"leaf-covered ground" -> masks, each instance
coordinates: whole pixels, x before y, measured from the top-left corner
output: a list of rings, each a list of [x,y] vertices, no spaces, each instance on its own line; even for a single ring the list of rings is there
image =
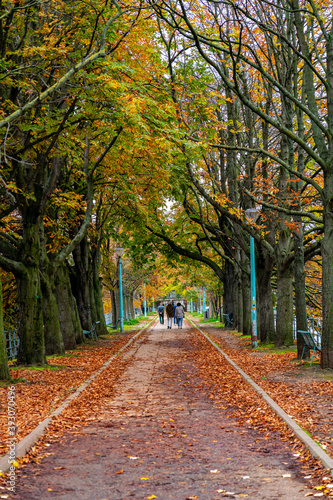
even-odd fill
[[[243,339],[234,333],[205,324],[200,327],[245,371],[290,415],[317,440],[331,452],[332,448],[332,401],[333,383],[328,372],[323,373],[316,367],[300,367],[293,360],[295,353],[258,350],[254,353],[251,349],[249,339]],[[240,423],[259,431],[270,446],[278,434],[292,447],[306,475],[310,475],[309,483],[318,488],[316,495],[331,495],[332,489],[326,486],[333,483],[332,479],[316,460],[312,459],[307,451],[253,389],[247,384],[231,366],[220,362],[220,353],[202,336],[193,330],[190,342],[192,349],[191,360],[201,374],[204,385],[209,387],[211,398],[216,406],[223,399],[223,405],[229,407]],[[36,370],[13,370],[12,377],[26,377],[26,382],[17,383],[18,440],[28,433],[85,380],[126,343],[135,332],[111,340],[105,339],[96,344],[87,345],[60,358],[52,358],[52,365],[60,369]],[[79,430],[83,425],[90,424],[98,419],[114,396],[113,389],[125,369],[129,359],[122,355],[97,379],[53,422],[46,434],[23,462],[39,461],[48,450],[50,443],[58,442],[60,437],[68,431]],[[6,403],[6,388],[1,388],[2,405]],[[6,422],[2,416],[1,436],[5,430]]]
[[[14,367],[9,371],[14,381],[15,388],[16,432],[17,443],[28,434],[51,413],[92,374],[97,370],[129,340],[138,331],[134,331],[120,335],[111,335],[100,340],[97,344],[91,341],[79,347],[74,351],[67,351],[64,356],[52,357],[48,358],[48,367]],[[0,434],[1,438],[0,445],[0,456],[8,452],[7,429],[8,425],[7,416],[7,387],[4,383],[0,388]]]
[[[261,404],[260,396],[251,389],[210,343],[193,328],[167,330],[157,323],[147,333],[138,337],[128,350],[106,369],[52,425],[39,444],[25,461],[27,465],[19,468],[16,491],[12,500],[42,500],[46,498],[70,500],[74,497],[90,500],[159,499],[179,499],[216,500],[220,498],[232,498],[300,500],[308,496],[329,496],[332,490],[315,477],[318,471],[323,472],[319,464],[307,454],[270,409]],[[251,410],[254,418],[248,418]]]
[[[233,332],[214,327],[206,323],[200,323],[200,327],[212,340],[218,344],[225,353],[273,398],[275,402],[301,426],[333,459],[333,372],[329,370],[321,370],[318,366],[318,361],[311,368],[308,363],[301,365],[296,359],[296,352],[273,351],[276,349],[266,349],[255,351],[251,350],[251,340]],[[246,382],[230,384],[230,377],[221,372],[213,346],[208,348],[206,341],[200,340],[204,347],[201,354],[197,349],[203,376],[215,385],[217,390],[211,397],[217,397],[218,393],[229,394],[230,406],[236,402],[240,405],[239,418],[249,423],[257,429],[263,428],[286,429],[285,424],[275,417],[264,401],[256,397]],[[290,431],[286,431],[286,439],[293,441]],[[323,477],[322,471],[318,470],[318,476]],[[299,440],[295,440],[295,446],[298,447]],[[332,483],[332,477],[327,478]]]

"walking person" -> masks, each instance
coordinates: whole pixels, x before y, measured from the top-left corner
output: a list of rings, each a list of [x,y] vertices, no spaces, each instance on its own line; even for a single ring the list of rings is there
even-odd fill
[[[160,324],[164,324],[164,306],[162,302],[158,307],[157,311],[158,311],[159,316]]]
[[[170,329],[172,328],[172,324],[174,316],[174,306],[172,302],[169,302],[166,307],[167,323],[167,328]]]
[[[183,322],[185,315],[183,307],[180,302],[178,302],[175,311],[175,316],[177,320],[178,328],[182,328]]]
[[[174,324],[176,324],[177,320],[176,322],[176,317],[175,313],[177,305],[174,303],[173,302],[174,312]]]

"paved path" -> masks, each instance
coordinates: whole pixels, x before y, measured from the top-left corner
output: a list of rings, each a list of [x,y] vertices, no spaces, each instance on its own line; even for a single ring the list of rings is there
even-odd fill
[[[210,500],[229,497],[233,498],[294,500],[303,499],[308,490],[303,490],[307,483],[295,458],[277,438],[268,443],[263,434],[237,424],[230,412],[214,406],[188,355],[191,349],[190,328],[176,329],[157,324],[127,352],[130,362],[117,387],[116,395],[109,404],[100,421],[83,429],[79,434],[66,434],[59,443],[51,445],[49,450],[52,454],[42,460],[39,465],[31,464],[24,468],[18,478],[17,493],[11,498],[28,500],[49,499],[128,500],[132,499],[183,500],[189,499]]]

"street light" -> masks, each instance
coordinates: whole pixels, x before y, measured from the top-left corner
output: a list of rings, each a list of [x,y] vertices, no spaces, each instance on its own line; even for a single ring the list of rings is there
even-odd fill
[[[144,317],[147,317],[147,308],[146,293],[146,286],[144,283]]]
[[[256,296],[256,289],[255,266],[255,255],[254,238],[250,235],[250,258],[251,280],[251,332],[252,348],[258,348],[257,333],[257,319]],[[255,223],[258,217],[259,213],[259,208],[250,208],[245,211],[246,216],[251,222]]]
[[[124,330],[124,324],[123,303],[122,282],[122,271],[121,258],[123,254],[124,250],[122,247],[117,247],[115,250],[117,257],[118,255],[119,273],[119,294],[120,314],[120,330],[122,334]]]
[[[205,320],[206,305],[206,301],[205,286],[203,286],[203,314]]]

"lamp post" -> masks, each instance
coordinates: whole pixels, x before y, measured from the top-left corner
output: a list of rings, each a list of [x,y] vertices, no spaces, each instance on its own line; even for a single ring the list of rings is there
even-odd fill
[[[147,317],[147,308],[146,293],[146,286],[144,283],[144,317]]]
[[[203,314],[205,320],[206,304],[206,299],[205,286],[203,286]]]
[[[250,258],[251,280],[251,334],[252,348],[258,348],[257,333],[257,319],[256,296],[256,289],[255,266],[255,255],[254,238],[250,235]],[[259,208],[250,208],[245,211],[246,216],[250,221],[255,223],[258,217],[259,213]]]
[[[118,257],[119,275],[119,295],[120,315],[120,330],[122,334],[124,330],[124,323],[123,302],[122,281],[122,267],[121,258],[123,254],[124,250],[122,247],[116,247],[115,251]]]

